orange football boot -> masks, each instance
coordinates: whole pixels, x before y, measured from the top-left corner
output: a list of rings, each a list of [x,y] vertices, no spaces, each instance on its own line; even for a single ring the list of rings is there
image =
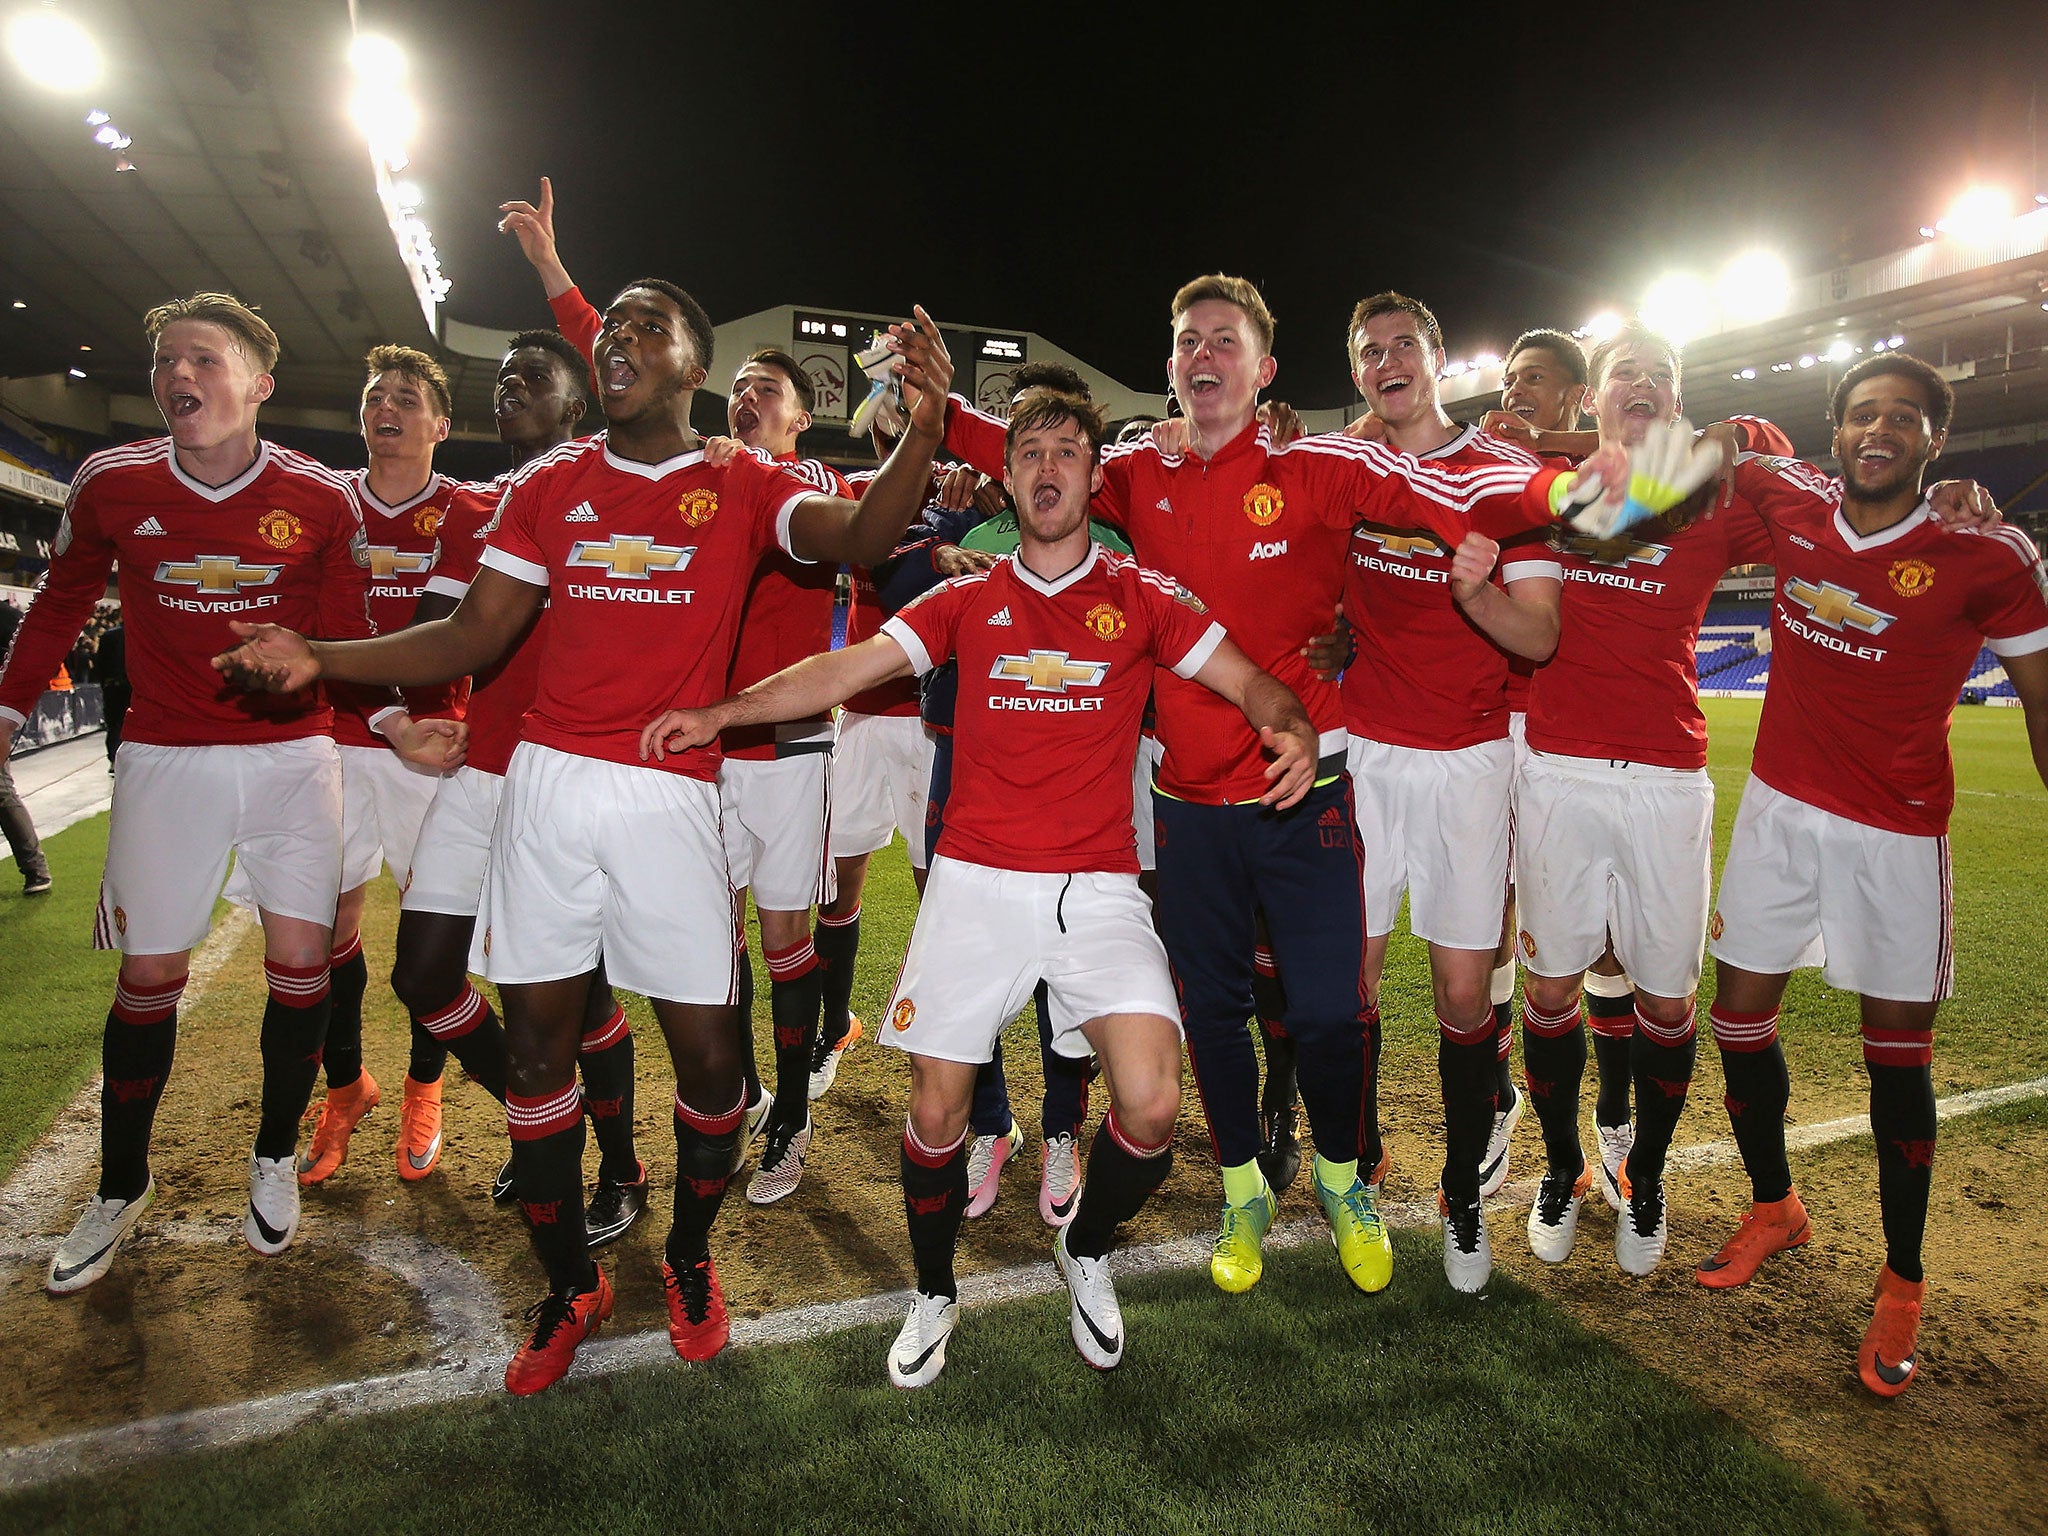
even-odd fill
[[[1737,1230],[1718,1252],[1697,1267],[1697,1280],[1708,1288],[1730,1288],[1749,1281],[1765,1259],[1779,1252],[1807,1243],[1811,1235],[1811,1223],[1795,1190],[1778,1202],[1757,1202],[1743,1217]]]
[[[310,1145],[299,1159],[298,1183],[308,1186],[322,1182],[339,1169],[347,1159],[351,1136],[358,1123],[382,1101],[379,1087],[366,1068],[356,1082],[342,1089],[329,1089],[324,1098]]]
[[[527,1342],[522,1344],[506,1368],[505,1386],[514,1395],[532,1395],[554,1384],[568,1372],[578,1346],[612,1315],[613,1291],[601,1268],[596,1269],[596,1285],[590,1290],[572,1294],[551,1291],[524,1314],[533,1327]]]
[[[1858,1356],[1858,1373],[1865,1386],[1879,1397],[1892,1398],[1904,1392],[1917,1375],[1917,1331],[1921,1317],[1926,1282],[1905,1282],[1886,1265],[1882,1267],[1876,1285],[1873,1317],[1862,1338]]]

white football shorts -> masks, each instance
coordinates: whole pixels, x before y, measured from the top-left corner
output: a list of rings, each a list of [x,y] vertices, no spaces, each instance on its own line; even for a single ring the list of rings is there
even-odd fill
[[[1951,872],[1948,839],[1900,833],[1847,820],[1782,793],[1752,775],[1741,800],[1709,929],[1709,950],[1718,961],[1766,975],[1821,965],[1828,985],[1887,1000],[1938,1003],[1953,991]]]
[[[733,887],[750,890],[758,910],[797,912],[831,901],[836,893],[835,867],[826,855],[831,806],[831,755],[813,751],[773,760],[725,758],[718,776],[724,844]]]
[[[925,868],[926,815],[934,749],[932,738],[917,715],[877,716],[841,711],[836,745],[832,754],[830,851],[835,859],[878,852],[899,831],[906,840],[913,868]]]
[[[1368,934],[1375,938],[1392,932],[1404,892],[1410,901],[1410,928],[1417,938],[1446,947],[1493,950],[1499,943],[1508,874],[1513,748],[1506,738],[1451,751],[1414,749],[1363,739],[1353,734],[1347,752],[1364,855],[1363,887]]]
[[[430,912],[474,918],[479,910],[488,869],[490,844],[498,817],[504,778],[466,765],[440,781],[414,844],[411,863],[401,882],[401,910]]]
[[[1710,897],[1714,788],[1704,770],[1687,770],[1533,752],[1519,774],[1515,807],[1518,957],[1530,971],[1546,976],[1578,976],[1599,957],[1611,932],[1617,955],[1638,986],[1657,997],[1684,998],[1698,988]]]
[[[1134,875],[1098,873],[1054,874],[1000,870],[940,856],[934,859],[913,935],[879,1034],[887,1043],[918,1055],[976,1064],[990,1061],[998,1034],[1030,999],[1041,977],[1050,991],[1054,1050],[1066,1058],[1081,1059],[1092,1053],[1081,1026],[1094,1019],[1123,1012],[1155,1015],[1180,1024],[1178,999],[1148,901]]]
[[[333,741],[324,735],[277,743],[170,746],[123,742],[117,754],[107,856],[95,929],[95,947],[131,954],[167,954],[192,949],[205,937],[232,858],[248,904],[267,912],[331,927],[341,886],[342,773]]]
[[[508,766],[469,968],[500,984],[534,983],[576,976],[594,969],[601,953],[613,985],[654,998],[693,1004],[729,1004],[736,999],[733,892],[727,875],[716,784],[656,768],[633,767],[521,742]]]

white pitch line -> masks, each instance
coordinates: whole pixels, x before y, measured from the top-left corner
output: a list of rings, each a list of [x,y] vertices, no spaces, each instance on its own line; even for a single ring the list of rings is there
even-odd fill
[[[207,1450],[273,1438],[312,1418],[338,1419],[371,1415],[398,1408],[490,1395],[502,1389],[502,1366],[494,1359],[468,1359],[404,1373],[179,1413],[0,1450],[0,1491],[20,1490],[153,1457]],[[743,1348],[811,1339],[901,1315],[910,1293],[899,1292],[791,1309],[733,1323],[732,1347]],[[672,1359],[665,1330],[594,1342],[580,1352],[575,1381]],[[965,1278],[961,1302],[976,1305],[1056,1293],[1063,1286],[1050,1260]],[[1119,1276],[1195,1268],[1207,1257],[1210,1239],[1196,1234],[1116,1253]],[[1936,1105],[1940,1119],[2048,1095],[2048,1077],[1954,1096]],[[1788,1131],[1788,1148],[1806,1149],[1866,1134],[1868,1117],[1853,1116]],[[1439,1220],[1432,1201],[1389,1202],[1382,1208],[1390,1227],[1430,1228]],[[1274,1247],[1292,1247],[1327,1239],[1327,1227],[1313,1217],[1276,1226],[1266,1240]],[[1673,1151],[1671,1165],[1690,1168],[1731,1163],[1739,1156],[1732,1141]],[[1496,1208],[1521,1208],[1534,1196],[1533,1182],[1508,1185],[1490,1203]]]
[[[46,1254],[54,1242],[22,1241],[32,1234],[50,1233],[58,1222],[67,1232],[80,1178],[96,1167],[99,1142],[101,1076],[97,1071],[57,1117],[51,1129],[27,1153],[13,1175],[0,1188],[0,1231],[10,1235],[0,1246],[0,1269],[11,1268],[40,1251]],[[245,908],[233,907],[193,955],[180,1007],[182,1013],[201,1001],[224,965],[257,923]]]

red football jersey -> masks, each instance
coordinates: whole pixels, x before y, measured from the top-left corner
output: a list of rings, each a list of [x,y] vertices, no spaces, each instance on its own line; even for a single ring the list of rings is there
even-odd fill
[[[850,647],[879,633],[885,618],[871,572],[863,566],[848,566],[850,594],[845,643]],[[916,716],[921,712],[918,686],[914,677],[891,680],[847,699],[842,707],[845,712],[859,715]],[[846,477],[854,497],[862,497],[878,471],[863,470]],[[940,482],[953,465],[934,462],[929,493],[935,497]]]
[[[548,612],[544,606],[524,636],[495,665],[476,675],[464,714],[470,728],[466,765],[494,775],[503,775],[520,738],[522,721],[536,694],[543,656]],[[508,472],[489,482],[459,484],[449,498],[448,518],[442,529],[440,559],[425,584],[425,590],[461,600],[478,570],[498,505],[513,476]]]
[[[239,644],[228,622],[275,623],[324,638],[361,639],[376,633],[367,613],[368,556],[357,506],[344,479],[300,453],[263,441],[250,468],[228,484],[212,488],[190,477],[178,463],[167,436],[100,451],[86,460],[74,477],[48,571],[19,629],[0,680],[0,708],[19,723],[33,707],[81,631],[117,562],[133,696],[124,739],[153,746],[267,743],[329,733],[334,713],[316,688],[285,695],[243,693],[231,687],[210,665],[212,657]]]
[[[1842,515],[1843,484],[1801,461],[1774,457],[1745,457],[1737,466],[1737,490],[1763,514],[1773,540],[1776,575],[1770,672],[1753,763],[1754,774],[1781,792],[1849,820],[1912,835],[1945,834],[1955,794],[1947,731],[1959,694],[1982,645],[2003,656],[2048,649],[2048,576],[2031,541],[2006,524],[1979,531],[1945,529],[1924,503],[1900,523],[1866,538]]]
[[[615,457],[604,433],[556,448],[513,473],[481,563],[550,592],[551,603],[544,666],[521,739],[580,755],[713,780],[721,755],[711,746],[642,764],[638,744],[641,729],[666,708],[704,706],[724,696],[745,595],[763,552],[788,545],[790,513],[817,488],[754,452],[741,452],[727,467],[713,468],[698,449],[652,465]]]
[[[1325,758],[1342,753],[1346,739],[1338,687],[1317,678],[1299,653],[1306,641],[1328,630],[1343,588],[1345,553],[1357,522],[1434,532],[1454,542],[1472,527],[1501,537],[1550,522],[1546,493],[1558,470],[1500,459],[1479,467],[1426,465],[1385,445],[1317,435],[1275,450],[1265,429],[1255,423],[1211,457],[1164,457],[1148,439],[1107,449],[1094,514],[1125,531],[1139,560],[1214,598],[1216,615],[1252,660],[1296,692],[1322,738]],[[1208,690],[1169,675],[1158,679],[1158,722],[1165,755],[1156,781],[1163,792],[1184,800],[1214,804],[1252,801],[1264,794],[1266,755],[1239,710]],[[947,447],[987,474],[1001,471],[1006,425],[955,397],[949,404]]]
[[[1366,739],[1422,750],[1449,751],[1506,737],[1510,656],[1465,616],[1449,589],[1454,540],[1362,525],[1352,535],[1343,588],[1344,610],[1355,635],[1356,656],[1340,683],[1347,732]],[[1540,461],[1525,451],[1465,425],[1447,445],[1418,457],[1426,464],[1476,468],[1505,462],[1535,468]],[[1503,579],[1508,550],[1502,551]]]
[[[1698,697],[1695,646],[1712,590],[1730,565],[1771,558],[1770,540],[1753,508],[1739,501],[1732,509],[1710,505],[1700,517],[1672,535],[1643,532],[1604,542],[1555,532],[1549,544],[1502,553],[1503,577],[1543,575],[1563,581],[1561,634],[1555,654],[1535,673],[1528,712],[1527,741],[1535,751],[1580,757],[1637,762],[1678,769],[1703,769],[1707,756],[1707,728]]]
[[[346,474],[363,523],[370,565],[370,616],[380,632],[393,633],[408,626],[428,579],[442,557],[447,522],[460,483],[433,472],[423,490],[397,507],[386,504],[369,488],[366,468]],[[414,718],[462,718],[470,687],[466,679],[453,683],[403,690],[407,711]],[[337,744],[362,747],[389,746],[384,737],[369,730],[357,709],[337,709],[334,734]],[[336,696],[372,703],[381,702],[382,691],[342,690]]]
[[[953,786],[937,851],[951,858],[1001,869],[1061,873],[1138,873],[1132,817],[1133,766],[1146,700],[1158,667],[1190,679],[1212,655],[1225,634],[1200,601],[1170,578],[1092,544],[1087,559],[1056,581],[1042,581],[1011,554],[985,572],[951,579],[907,605],[882,626],[903,647],[919,675],[957,656],[960,683],[955,717]]]
[[[741,620],[728,687],[734,693],[812,655],[830,650],[837,566],[800,562],[777,550],[765,556],[755,571]],[[721,734],[720,748],[726,757],[757,760],[830,750],[835,736],[829,712],[813,719],[733,729]],[[814,460],[798,461],[793,453],[777,461],[824,496],[851,497],[846,481],[837,471]]]

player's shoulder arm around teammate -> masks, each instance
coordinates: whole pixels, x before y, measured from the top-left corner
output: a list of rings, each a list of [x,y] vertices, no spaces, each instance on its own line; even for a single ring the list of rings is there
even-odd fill
[[[852,696],[912,670],[912,662],[897,639],[884,632],[854,646],[813,655],[763,679],[739,693],[700,709],[668,709],[647,724],[641,732],[639,752],[642,760],[665,761],[668,754],[707,745],[726,730],[736,727],[816,717]]]

